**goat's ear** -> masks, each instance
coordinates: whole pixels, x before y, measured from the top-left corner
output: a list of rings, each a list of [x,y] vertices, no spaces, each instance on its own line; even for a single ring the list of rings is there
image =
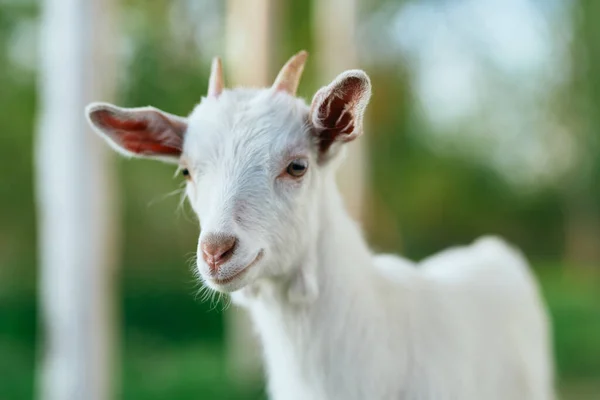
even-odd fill
[[[106,103],[92,103],[86,107],[86,116],[93,129],[107,140],[111,146],[121,153],[128,156],[152,158],[177,163],[183,147],[183,140],[187,125],[186,119],[162,111],[152,107],[134,108],[122,108]]]
[[[315,95],[311,104],[310,119],[317,137],[321,154],[324,155],[329,152],[333,144],[351,141],[363,133],[363,115],[371,95],[371,85],[369,77],[362,70],[350,70],[341,74],[327,86],[320,89]]]

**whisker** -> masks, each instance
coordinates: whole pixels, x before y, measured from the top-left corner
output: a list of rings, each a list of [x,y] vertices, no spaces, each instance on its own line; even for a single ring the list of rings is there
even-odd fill
[[[159,202],[166,200],[168,198],[181,193],[184,189],[185,188],[180,188],[175,190],[158,197],[153,199],[148,202],[147,207],[150,207],[154,205]]]
[[[223,306],[221,310],[221,312],[224,312],[230,308],[232,303],[232,299],[230,295],[227,295],[223,297],[225,297],[225,301],[223,302]]]
[[[180,198],[177,205],[175,212],[179,216],[183,215],[184,219],[190,222],[195,222],[197,221],[195,213],[189,213],[189,209],[186,206],[186,199],[187,195],[186,188],[186,182],[182,182],[180,185],[181,187],[174,193],[180,193]]]

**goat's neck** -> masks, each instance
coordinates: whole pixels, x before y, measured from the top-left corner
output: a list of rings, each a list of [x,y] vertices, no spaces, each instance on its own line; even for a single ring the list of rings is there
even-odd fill
[[[319,208],[315,215],[317,228],[305,253],[290,275],[259,283],[255,289],[255,295],[247,304],[254,315],[269,313],[267,320],[274,322],[283,315],[282,327],[296,324],[292,319],[298,314],[306,323],[305,316],[315,312],[311,321],[318,325],[320,316],[329,319],[338,316],[348,317],[344,309],[349,309],[356,305],[357,299],[368,299],[375,302],[381,281],[371,268],[372,256],[358,226],[345,209],[342,198],[332,176],[323,186],[320,191]],[[257,318],[258,330],[262,330],[261,322],[264,318]],[[358,310],[353,309],[354,317],[359,319]],[[324,316],[320,314],[331,310],[332,315]],[[294,330],[297,326],[288,326]],[[311,329],[320,328],[312,325]],[[271,330],[276,327],[268,326]]]
[[[316,212],[312,213],[312,232],[307,232],[309,242],[299,259],[295,261],[291,268],[283,268],[291,272],[285,275],[262,280],[234,294],[233,299],[238,304],[250,307],[254,304],[261,303],[283,307],[308,306],[312,303],[325,301],[333,289],[337,298],[355,295],[357,291],[365,292],[365,281],[372,273],[371,263],[372,257],[358,225],[347,212],[333,176],[325,177],[318,194]]]
[[[371,255],[358,227],[344,209],[341,198],[332,181],[331,186],[323,191],[318,218],[320,226],[314,245],[307,253],[311,254],[296,271],[299,275],[266,284],[248,305],[262,341],[271,392],[279,394],[273,398],[328,398],[323,393],[334,388],[328,386],[323,380],[323,376],[330,376],[334,382],[333,374],[346,368],[331,366],[330,362],[355,363],[353,357],[368,358],[359,354],[358,344],[365,340],[375,343],[380,339],[375,331],[364,331],[367,326],[380,326],[384,318],[380,304],[381,282],[370,267]],[[360,379],[359,375],[349,374],[338,379]],[[290,397],[289,393],[298,393],[297,397]]]
[[[335,293],[337,302],[346,295],[353,296],[359,289],[362,293],[365,289],[364,284],[370,273],[371,254],[357,224],[347,212],[333,177],[329,177],[319,192],[318,211],[314,216],[315,228],[306,251],[293,269],[291,275],[270,283],[272,287],[270,293],[263,297],[264,301],[277,303],[281,307],[302,305],[307,306],[314,302],[322,303]]]
[[[352,294],[357,290],[363,290],[362,284],[370,273],[371,255],[358,224],[353,220],[346,210],[345,206],[335,182],[331,179],[322,189],[321,193],[317,239],[311,242],[314,260],[310,260],[306,263],[307,269],[311,270],[317,282],[318,292],[327,293],[332,289],[339,295]]]

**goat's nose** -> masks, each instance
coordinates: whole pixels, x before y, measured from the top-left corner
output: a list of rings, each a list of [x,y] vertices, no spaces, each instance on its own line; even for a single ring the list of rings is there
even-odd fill
[[[201,244],[202,256],[212,273],[217,272],[220,266],[226,262],[232,256],[237,244],[237,238],[231,235],[217,234],[209,234],[204,238],[202,239]]]

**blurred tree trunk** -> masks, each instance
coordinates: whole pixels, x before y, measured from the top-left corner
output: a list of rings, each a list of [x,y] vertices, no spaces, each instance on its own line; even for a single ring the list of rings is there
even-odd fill
[[[576,186],[568,190],[565,196],[566,226],[566,261],[569,266],[591,267],[589,266],[600,267],[600,216],[598,210],[598,203],[592,203],[591,201],[594,197],[590,190],[583,186]]]
[[[114,203],[115,181],[112,167],[107,156],[107,147],[89,128],[84,117],[84,107],[90,100],[109,100],[114,90],[115,10],[114,0],[43,0],[42,5],[41,29],[40,100],[35,159],[39,249],[39,292],[42,336],[37,391],[38,398],[52,400],[101,400],[114,398],[115,356],[115,312],[113,278],[117,240]]]
[[[358,68],[356,37],[356,18],[358,10],[358,0],[314,0],[314,19],[316,54],[319,80],[324,85],[328,83],[344,70]],[[347,145],[347,154],[344,162],[339,169],[338,182],[348,210],[355,219],[360,221],[364,218],[367,169],[365,135]]]
[[[229,0],[227,4],[226,17],[226,56],[223,62],[226,71],[225,78],[225,86],[230,87],[236,86],[261,87],[272,85],[269,66],[274,45],[273,5],[270,0],[245,1],[241,0]],[[261,360],[258,343],[248,315],[245,311],[232,306],[226,313],[226,337],[228,365],[229,372],[240,388],[252,386],[259,381]]]
[[[597,72],[600,68],[600,26],[597,21],[600,11],[600,2],[593,0],[580,0],[573,4],[574,8],[573,16],[574,36],[571,49],[572,59],[572,74],[566,94],[562,95],[563,102],[561,108],[567,109],[568,125],[576,136],[580,152],[576,168],[569,177],[564,191],[566,226],[566,258],[569,265],[600,266],[600,117],[597,110],[600,105],[600,77]]]

